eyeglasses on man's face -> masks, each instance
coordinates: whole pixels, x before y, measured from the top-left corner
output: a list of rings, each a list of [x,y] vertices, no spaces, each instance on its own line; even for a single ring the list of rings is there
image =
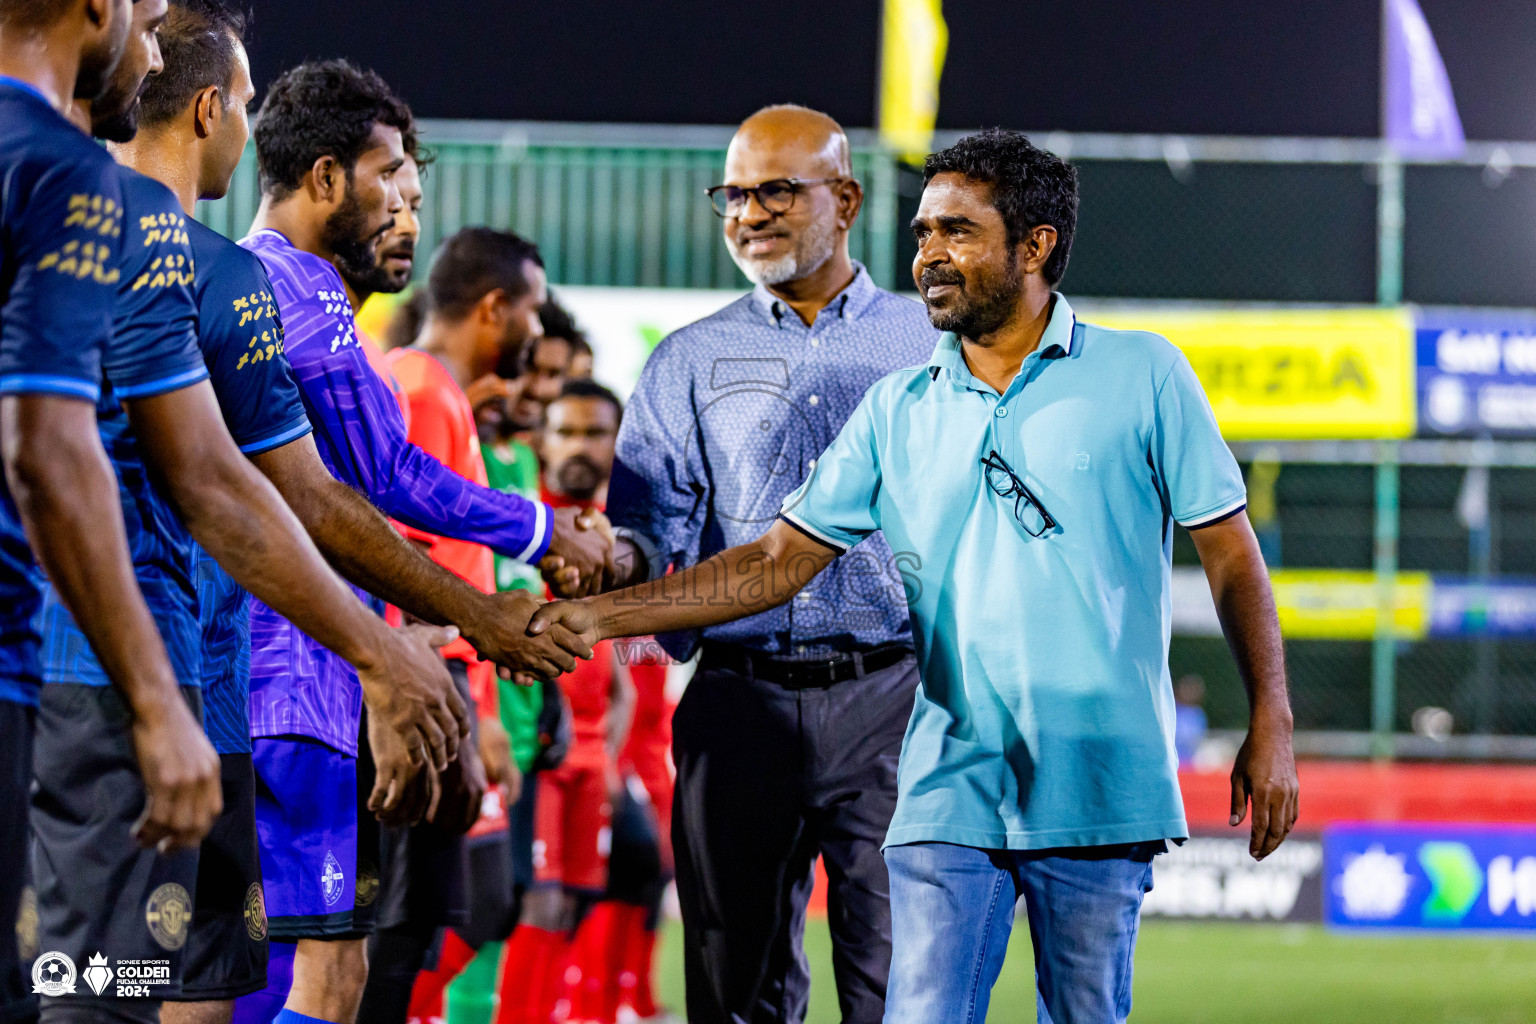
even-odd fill
[[[845,181],[842,176],[813,179],[786,178],[767,181],[753,187],[733,185],[717,185],[705,190],[717,216],[727,219],[739,217],[746,207],[748,196],[754,196],[761,207],[769,213],[776,215],[788,212],[792,207],[799,192],[808,187]]]
[[[1033,537],[1040,537],[1049,530],[1054,529],[1058,524],[1035,495],[994,449],[981,461],[989,487],[1001,497],[1014,500],[1014,516],[1026,533]]]

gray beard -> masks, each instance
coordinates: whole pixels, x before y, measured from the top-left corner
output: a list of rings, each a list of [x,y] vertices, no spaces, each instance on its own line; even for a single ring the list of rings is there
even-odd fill
[[[728,243],[728,251],[733,261],[747,278],[754,283],[770,287],[806,277],[822,267],[834,255],[836,244],[836,229],[832,224],[814,220],[807,228],[794,252],[772,260],[756,260],[743,257],[734,241]]]

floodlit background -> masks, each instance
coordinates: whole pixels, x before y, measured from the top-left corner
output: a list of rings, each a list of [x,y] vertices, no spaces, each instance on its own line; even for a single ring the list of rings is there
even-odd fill
[[[1474,0],[1314,0],[1276,5],[1080,0],[1065,4],[901,0],[763,5],[479,2],[334,4],[265,0],[251,49],[259,84],[302,57],[344,55],[377,68],[415,107],[437,159],[426,178],[424,246],[469,223],[510,227],[538,241],[557,291],[594,337],[597,377],[626,394],[656,341],[744,289],[701,190],[719,181],[730,125],[766,102],[797,101],[826,109],[849,127],[867,200],[852,246],[879,285],[911,291],[909,220],[922,186],[911,158],[985,124],[1020,128],[1080,168],[1082,216],[1063,290],[1086,317],[1163,332],[1189,354],[1248,479],[1251,515],[1272,568],[1288,650],[1301,764],[1302,816],[1293,839],[1261,866],[1226,826],[1226,773],[1245,724],[1246,705],[1187,535],[1176,539],[1172,663],[1186,729],[1185,796],[1195,840],[1159,862],[1138,952],[1135,1020],[1165,1022],[1517,1022],[1536,1018],[1536,712],[1536,184],[1536,5]],[[1021,926],[989,1019],[1034,1020],[1028,940]],[[250,159],[229,198],[199,213],[226,234],[243,235],[258,198]],[[806,948],[816,974],[811,1020],[837,1020],[824,922],[813,921]],[[681,1007],[681,956],[676,932],[666,940],[664,994]],[[458,1001],[453,1024],[484,1020],[484,1009]],[[390,310],[386,301],[364,311],[376,337]]]

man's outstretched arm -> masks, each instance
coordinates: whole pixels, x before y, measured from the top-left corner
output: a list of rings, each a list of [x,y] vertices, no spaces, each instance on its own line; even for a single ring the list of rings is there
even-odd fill
[[[757,614],[785,604],[841,552],[780,519],[759,540],[725,550],[690,568],[633,587],[582,600],[547,604],[536,612],[528,630],[536,635],[559,624],[579,634],[591,644],[607,638],[704,628]]]
[[[457,474],[410,441],[396,399],[359,350],[349,345],[337,350],[289,338],[288,355],[315,430],[316,443],[338,476],[358,489],[386,515],[421,530],[490,547],[500,554],[534,565],[549,552],[576,569],[584,582],[582,593],[594,593],[610,573],[611,543],[602,531],[580,527],[577,509],[552,510],[542,503],[483,487]]]
[[[516,673],[552,679],[575,668],[575,657],[590,658],[591,648],[563,628],[536,638],[527,635],[526,628],[540,601],[525,590],[486,595],[435,562],[393,528],[388,521],[366,498],[331,475],[322,463],[312,437],[306,437],[252,456],[252,461],[277,488],[324,555],[346,579],[417,618],[440,625],[454,624],[483,657]]]
[[[371,708],[404,736],[415,735],[436,767],[445,767],[468,730],[468,712],[434,648],[452,641],[454,633],[431,627],[395,632],[364,606],[327,565],[279,494],[237,449],[226,428],[211,385],[205,381],[191,387],[124,403],[151,465],[158,469],[191,534],[238,583],[316,640],[356,667]]]
[[[1283,647],[1268,572],[1246,513],[1239,513],[1220,522],[1190,531],[1209,582],[1222,628],[1248,694],[1250,709],[1250,728],[1232,769],[1232,826],[1240,823],[1251,799],[1250,854],[1260,860],[1274,851],[1292,829],[1298,816],[1298,782],[1292,747],[1293,722],[1286,682]]]
[[[146,791],[146,816],[136,838],[145,845],[195,849],[222,809],[218,757],[180,693],[164,644],[140,591],[130,560],[116,478],[101,443],[94,403],[50,394],[21,394],[0,398],[0,438],[4,439],[5,470],[28,538],[38,559],[111,680],[120,689],[133,714],[132,736]]]

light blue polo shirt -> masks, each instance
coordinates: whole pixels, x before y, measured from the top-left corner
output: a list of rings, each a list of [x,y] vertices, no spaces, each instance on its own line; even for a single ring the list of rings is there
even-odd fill
[[[783,503],[782,518],[840,551],[882,529],[904,574],[922,680],[900,758],[897,807],[885,844],[939,841],[984,848],[1034,849],[1126,843],[1187,836],[1174,747],[1175,709],[1168,666],[1172,525],[1208,526],[1244,508],[1245,485],[1193,370],[1180,350],[1155,334],[1107,329],[1076,321],[1067,300],[1058,294],[1044,337],[1002,396],[970,373],[955,334],[944,334],[928,365],[899,370],[874,384],[806,482]],[[1015,520],[1013,499],[1001,498],[987,485],[981,461],[994,448],[1026,483],[1059,525],[1035,539]]]

